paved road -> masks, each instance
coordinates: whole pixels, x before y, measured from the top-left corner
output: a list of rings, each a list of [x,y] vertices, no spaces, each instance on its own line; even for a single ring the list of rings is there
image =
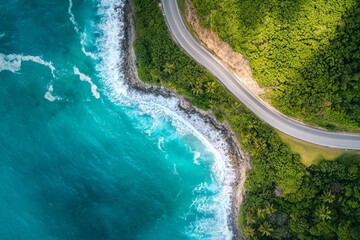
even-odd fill
[[[170,29],[176,40],[187,53],[219,79],[226,88],[230,91],[253,112],[260,118],[268,124],[284,133],[307,142],[329,147],[347,149],[356,149],[360,150],[360,135],[356,135],[343,133],[336,133],[315,129],[294,121],[283,116],[279,113],[268,107],[264,103],[251,93],[241,83],[234,74],[233,74],[217,59],[199,44],[196,41],[187,30],[182,20],[177,4],[177,0],[162,0],[163,9]]]

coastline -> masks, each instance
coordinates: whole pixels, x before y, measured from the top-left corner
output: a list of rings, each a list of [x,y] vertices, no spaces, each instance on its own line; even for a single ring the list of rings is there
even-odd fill
[[[133,46],[136,34],[134,24],[134,7],[131,0],[127,0],[124,7],[124,16],[118,16],[124,18],[125,27],[124,31],[125,35],[123,42],[120,43],[124,51],[125,60],[121,67],[124,71],[126,76],[125,81],[131,88],[144,93],[151,94],[160,95],[164,97],[174,97],[180,99],[179,107],[188,115],[196,114],[213,127],[221,132],[229,146],[228,153],[235,176],[235,180],[232,187],[233,191],[231,198],[232,205],[231,208],[231,215],[229,216],[231,228],[234,234],[233,239],[242,239],[242,237],[239,230],[238,219],[239,210],[244,198],[245,192],[243,186],[246,179],[246,172],[250,167],[248,155],[241,149],[240,145],[230,127],[227,123],[218,123],[211,111],[204,111],[193,106],[187,99],[168,89],[163,86],[158,86],[152,85],[142,82],[138,76],[135,64],[136,58]]]

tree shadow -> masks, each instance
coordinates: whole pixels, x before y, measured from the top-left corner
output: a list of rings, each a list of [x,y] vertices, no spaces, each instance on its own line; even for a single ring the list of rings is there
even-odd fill
[[[328,39],[327,44],[322,45],[304,65],[298,70],[302,77],[294,80],[290,79],[286,82],[287,86],[283,92],[285,97],[283,101],[288,102],[296,111],[307,110],[308,114],[314,117],[319,117],[329,123],[343,123],[341,124],[360,126],[360,4],[357,3],[347,10],[346,14],[342,16],[342,22],[338,24],[333,38]],[[303,97],[303,101],[298,100]]]

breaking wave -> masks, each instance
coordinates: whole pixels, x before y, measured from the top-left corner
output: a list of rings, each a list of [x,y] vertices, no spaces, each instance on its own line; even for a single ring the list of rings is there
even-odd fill
[[[213,181],[210,185],[203,183],[204,194],[198,196],[194,201],[191,210],[201,213],[204,217],[198,219],[187,227],[187,236],[199,239],[232,239],[232,232],[229,225],[229,216],[231,212],[231,204],[232,184],[235,178],[227,151],[228,145],[221,133],[210,126],[199,116],[195,115],[189,116],[179,108],[179,100],[175,98],[166,98],[145,94],[130,90],[124,85],[125,75],[119,70],[124,58],[119,42],[124,39],[124,23],[120,21],[119,15],[123,15],[122,8],[125,3],[113,0],[102,0],[98,14],[103,17],[99,27],[103,35],[97,41],[97,45],[99,49],[99,57],[100,61],[96,68],[99,72],[99,76],[105,84],[108,96],[113,102],[119,105],[136,107],[130,113],[138,122],[144,114],[152,118],[152,124],[140,124],[139,126],[146,133],[151,134],[161,121],[169,121],[176,128],[178,136],[189,137],[194,137],[201,141],[202,145],[208,153],[212,155],[214,160],[211,164],[212,177]],[[201,153],[194,148],[194,164],[201,164],[202,158],[200,158]],[[164,139],[158,139],[158,148],[163,151]],[[174,174],[178,174],[175,164],[172,170]]]

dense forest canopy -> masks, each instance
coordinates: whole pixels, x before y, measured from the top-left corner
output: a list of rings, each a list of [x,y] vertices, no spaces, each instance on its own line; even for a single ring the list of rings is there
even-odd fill
[[[275,106],[288,115],[301,118],[310,123],[314,123],[328,128],[349,129],[358,129],[360,125],[360,1],[355,0],[217,0],[191,0],[199,17],[202,25],[216,31],[223,40],[227,42],[237,51],[245,55],[250,61],[254,76],[261,85],[267,87],[271,101]]]

